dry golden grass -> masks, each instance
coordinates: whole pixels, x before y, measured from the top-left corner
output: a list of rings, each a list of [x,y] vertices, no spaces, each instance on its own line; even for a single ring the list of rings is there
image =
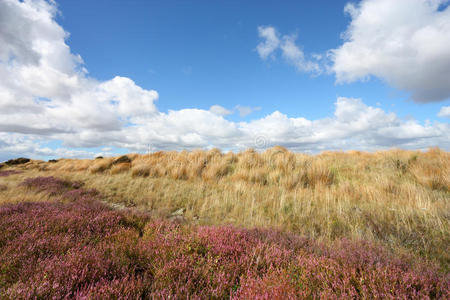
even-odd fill
[[[390,150],[371,153],[357,151],[341,152],[324,152],[314,156],[290,152],[282,147],[276,147],[261,153],[251,150],[238,153],[222,153],[218,150],[184,152],[158,152],[144,155],[130,154],[131,163],[114,163],[117,158],[108,158],[93,160],[76,160],[62,159],[55,163],[35,161],[16,167],[23,169],[24,173],[0,178],[0,184],[8,185],[5,191],[0,190],[0,201],[14,201],[27,200],[25,190],[14,186],[24,178],[34,176],[57,176],[66,179],[84,181],[88,187],[96,188],[104,194],[108,201],[151,211],[155,216],[166,217],[179,208],[185,209],[184,217],[186,221],[204,224],[231,224],[249,227],[259,226],[280,228],[326,241],[332,241],[339,238],[366,239],[378,242],[398,253],[408,253],[437,262],[448,272],[450,261],[450,154],[437,148],[425,152],[417,151]]]
[[[110,171],[112,175],[124,172],[127,172],[131,167],[131,163],[123,162],[125,163],[121,163],[115,164],[115,165],[111,167],[111,171]]]
[[[16,174],[5,177],[0,177],[0,204],[14,203],[27,202],[41,201],[45,201],[49,200],[48,195],[44,193],[40,193],[36,194],[35,192],[25,188],[19,185],[23,180],[24,178],[28,177],[25,172],[24,173]],[[0,172],[7,169],[6,168],[2,168]]]

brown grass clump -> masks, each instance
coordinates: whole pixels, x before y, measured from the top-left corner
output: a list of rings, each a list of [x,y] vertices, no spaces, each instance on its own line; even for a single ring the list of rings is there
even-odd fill
[[[49,169],[52,170],[58,169],[64,171],[83,171],[88,170],[91,165],[92,165],[92,161],[90,160],[69,160],[63,159],[65,160],[60,160],[56,163],[54,164],[49,166]]]
[[[409,172],[413,175],[415,180],[422,185],[430,188],[434,190],[450,191],[450,156],[445,152],[437,148],[433,148],[422,155],[411,155],[408,159],[407,163]]]
[[[121,173],[129,171],[131,167],[131,163],[125,162],[123,163],[119,163],[112,166],[111,171],[110,171],[112,175]]]
[[[371,153],[358,151],[338,152],[324,152],[317,155],[309,155],[291,152],[282,147],[275,147],[260,153],[251,149],[238,153],[223,153],[217,149],[206,151],[158,152],[144,155],[126,154],[131,162],[114,163],[118,157],[92,160],[77,160],[61,159],[54,163],[34,161],[15,167],[25,173],[0,178],[0,183],[8,187],[0,193],[0,199],[8,196],[18,201],[22,193],[26,199],[25,191],[14,189],[17,180],[32,176],[53,176],[84,182],[88,187],[98,189],[110,202],[139,207],[152,212],[155,216],[166,217],[175,211],[183,209],[182,219],[202,224],[232,224],[249,227],[259,226],[274,227],[326,241],[343,238],[372,240],[400,253],[409,253],[435,262],[445,269],[450,267],[450,153],[436,148],[425,151],[406,151],[396,149]]]
[[[112,165],[115,159],[113,158],[105,158],[101,159],[95,160],[93,164],[89,167],[89,171],[94,174],[103,172],[109,169]]]
[[[141,164],[134,166],[132,169],[132,177],[135,177],[140,176],[145,177],[149,176],[150,172],[150,166],[146,164]]]

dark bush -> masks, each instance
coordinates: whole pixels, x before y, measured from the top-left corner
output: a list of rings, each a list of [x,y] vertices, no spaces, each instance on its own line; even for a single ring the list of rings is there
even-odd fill
[[[5,162],[6,165],[15,165],[24,164],[30,161],[30,159],[28,158],[18,158],[16,159],[11,159]]]
[[[121,163],[131,163],[132,160],[128,157],[128,156],[125,155],[121,156],[113,161],[112,165],[118,164]]]

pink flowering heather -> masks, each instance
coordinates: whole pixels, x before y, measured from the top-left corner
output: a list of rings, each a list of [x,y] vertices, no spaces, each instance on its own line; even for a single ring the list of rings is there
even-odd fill
[[[26,187],[35,189],[41,192],[45,192],[53,196],[62,194],[65,192],[75,189],[79,189],[82,185],[81,183],[77,182],[73,182],[67,181],[51,176],[47,177],[27,178],[21,185]]]
[[[85,190],[77,185],[51,177],[27,179],[25,185],[38,191],[51,193],[60,201],[6,205],[0,207],[0,298],[11,299],[59,299],[63,298],[86,299],[187,299],[311,299],[315,298],[332,299],[352,298],[431,299],[449,299],[450,277],[426,266],[411,267],[408,261],[393,257],[386,250],[364,242],[342,241],[330,248],[307,239],[273,230],[254,229],[250,230],[231,227],[192,226],[152,220],[144,213],[129,210],[115,211],[100,203],[97,191]]]
[[[4,177],[16,174],[18,174],[22,173],[22,171],[16,170],[3,170],[5,171],[0,171],[0,177]]]

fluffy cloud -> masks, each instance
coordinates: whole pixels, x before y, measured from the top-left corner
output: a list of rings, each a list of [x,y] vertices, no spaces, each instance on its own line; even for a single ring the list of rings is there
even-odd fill
[[[344,11],[351,16],[352,20],[343,36],[345,42],[338,48],[330,51],[333,62],[332,70],[336,73],[337,82],[349,82],[366,79],[370,76],[375,76],[384,80],[393,87],[410,92],[413,99],[418,102],[426,102],[444,100],[450,98],[450,8],[441,6],[448,2],[448,0],[364,0],[357,4],[347,4]]]
[[[321,72],[321,68],[317,62],[306,59],[304,53],[299,46],[296,45],[296,36],[285,35],[281,36],[273,26],[258,26],[258,34],[262,41],[257,45],[256,49],[260,57],[265,60],[269,57],[275,58],[274,53],[280,48],[283,57],[288,63],[296,67],[300,72],[313,72],[317,74]],[[317,56],[312,57],[317,59]]]
[[[385,112],[379,108],[368,106],[359,99],[339,97],[335,104],[335,112],[333,117],[316,120],[309,120],[302,118],[290,118],[279,112],[275,112],[265,118],[242,125],[242,129],[249,135],[256,136],[263,136],[266,140],[263,146],[271,146],[279,144],[301,151],[310,150],[317,151],[321,149],[357,149],[370,150],[396,146],[407,148],[425,148],[432,145],[438,145],[445,148],[450,146],[450,134],[447,132],[450,128],[449,124],[436,123],[432,125],[422,125],[415,121],[403,121],[394,114]]]
[[[438,114],[439,117],[446,118],[450,118],[450,106],[443,106],[440,110]]]
[[[53,2],[4,0],[0,2],[0,78],[0,111],[1,117],[0,126],[3,130],[24,133],[32,133],[51,134],[77,132],[84,129],[106,131],[119,129],[125,124],[142,122],[145,117],[157,111],[153,102],[159,97],[155,91],[141,89],[130,78],[116,77],[106,82],[99,82],[87,76],[80,56],[72,54],[65,40],[69,35],[53,20],[57,11]]]
[[[93,156],[99,153],[77,149],[92,147],[114,147],[136,151],[143,151],[160,149],[173,150],[219,147],[223,149],[240,150],[248,147],[263,148],[279,144],[295,150],[316,152],[322,149],[358,149],[369,150],[397,146],[407,148],[424,148],[435,145],[448,149],[450,141],[450,125],[446,123],[421,124],[415,121],[405,121],[392,114],[365,104],[359,99],[337,98],[335,114],[329,118],[314,120],[290,117],[278,111],[259,119],[248,122],[231,122],[223,117],[233,111],[217,105],[212,106],[209,110],[185,109],[160,113],[155,105],[158,95],[156,91],[145,89],[137,85],[129,78],[117,76],[110,80],[100,81],[88,76],[80,56],[73,54],[65,41],[68,35],[54,19],[57,12],[53,2],[2,0],[0,4],[0,94],[0,161],[15,156],[44,157],[48,156],[67,157]],[[276,32],[266,28],[262,35],[269,39],[278,38],[277,46],[287,59],[299,60],[304,58],[296,49],[293,39],[289,37],[279,37]],[[262,45],[258,51],[269,57],[273,51],[273,41]],[[233,108],[243,116],[259,108],[238,106]],[[63,145],[56,149],[48,146],[48,141],[60,141]]]
[[[321,72],[321,69],[318,63],[310,60],[306,60],[303,52],[295,43],[295,36],[284,36],[282,44],[280,46],[282,53],[283,57],[285,58],[287,62],[295,66],[299,71],[308,72],[313,72],[317,74]]]
[[[323,150],[346,150],[350,149],[371,150],[398,147],[409,149],[422,149],[436,145],[446,149],[450,149],[450,125],[446,123],[428,123],[422,124],[413,120],[402,120],[393,113],[387,113],[379,108],[368,106],[359,99],[339,97],[335,104],[335,111],[332,117],[315,120],[310,120],[300,117],[294,118],[277,111],[260,119],[247,122],[231,122],[209,111],[196,109],[186,109],[153,115],[146,124],[124,127],[107,135],[94,130],[75,133],[56,135],[66,143],[66,148],[53,150],[42,146],[41,136],[12,133],[0,135],[0,157],[7,158],[5,153],[21,155],[40,156],[46,155],[59,156],[93,156],[99,153],[71,150],[74,147],[85,147],[106,145],[128,149],[132,151],[145,152],[149,149],[175,150],[217,147],[228,150],[240,150],[250,147],[262,149],[276,145],[282,145],[295,151],[316,152]]]
[[[263,41],[258,44],[256,49],[259,55],[262,59],[266,59],[279,47],[280,43],[279,37],[278,36],[279,34],[277,33],[275,28],[270,26],[259,26],[258,29],[258,34],[261,39],[263,39]]]

